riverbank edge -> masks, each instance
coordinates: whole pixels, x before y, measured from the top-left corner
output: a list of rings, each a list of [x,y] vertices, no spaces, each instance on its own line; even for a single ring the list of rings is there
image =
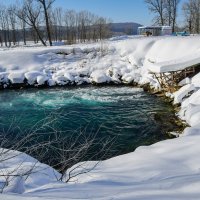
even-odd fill
[[[189,124],[178,116],[178,113],[181,109],[181,103],[177,104],[174,104],[174,99],[169,97],[170,96],[166,96],[166,92],[170,92],[169,91],[165,91],[161,89],[161,90],[156,89],[153,87],[148,83],[142,85],[138,84],[138,87],[140,87],[144,89],[144,91],[149,93],[150,94],[154,95],[159,98],[160,98],[167,103],[169,103],[171,107],[172,105],[173,110],[174,118],[173,117],[174,122],[179,128],[178,130],[174,130],[167,133],[170,135],[172,135],[176,137],[180,137],[178,136],[183,133],[184,130],[188,127],[190,127]]]

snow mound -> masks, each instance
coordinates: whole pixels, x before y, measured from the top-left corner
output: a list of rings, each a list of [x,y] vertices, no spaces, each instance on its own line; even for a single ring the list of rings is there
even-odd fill
[[[150,77],[149,72],[165,72],[184,69],[186,67],[199,63],[200,51],[199,36],[183,37],[127,37],[123,37],[106,41],[100,43],[68,46],[54,46],[50,48],[37,47],[39,48],[32,47],[26,48],[26,50],[18,48],[12,49],[13,50],[5,49],[0,54],[0,84],[8,83],[8,78],[13,83],[22,83],[24,76],[30,85],[41,85],[47,82],[50,86],[57,85],[75,84],[79,85],[85,82],[93,82],[100,83],[107,82],[126,83],[137,82],[142,84],[145,83],[149,83],[159,88],[158,83]],[[199,77],[193,79],[193,84],[197,87]],[[112,74],[108,73],[109,69],[112,69]],[[188,79],[187,82],[179,84],[189,84]]]
[[[12,72],[14,73],[10,73],[8,76],[8,79],[14,84],[23,83],[24,81],[24,79],[25,77],[23,73],[15,72],[17,73]]]
[[[182,102],[183,98],[191,92],[195,90],[195,88],[193,84],[189,84],[182,87],[182,88],[173,94],[174,96],[174,102],[175,104],[180,103]]]
[[[111,80],[111,78],[107,76],[105,72],[102,72],[101,70],[97,70],[93,72],[92,72],[90,76],[92,82],[99,83],[109,83]]]
[[[34,84],[35,83],[36,83],[38,75],[39,76],[43,76],[43,74],[41,72],[37,71],[31,71],[26,73],[25,72],[25,77],[30,85]]]
[[[29,189],[38,187],[38,188],[48,183],[56,181],[59,176],[60,178],[60,174],[50,167],[46,165],[41,163],[35,159],[21,152],[4,149],[0,149],[1,156],[0,159],[1,160],[0,165],[0,189],[5,193],[14,193],[21,194],[25,192]],[[4,187],[5,185],[6,183],[6,187]],[[32,173],[29,172],[31,171]]]

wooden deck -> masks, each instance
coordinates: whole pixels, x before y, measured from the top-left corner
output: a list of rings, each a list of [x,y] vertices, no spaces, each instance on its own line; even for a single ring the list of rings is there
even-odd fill
[[[181,81],[187,77],[191,78],[192,77],[198,73],[200,72],[200,64],[193,66],[187,68],[183,70],[175,71],[171,72],[159,73],[151,73],[155,75],[154,76],[158,81],[163,91],[173,92],[177,90],[177,89],[181,87],[177,84]]]

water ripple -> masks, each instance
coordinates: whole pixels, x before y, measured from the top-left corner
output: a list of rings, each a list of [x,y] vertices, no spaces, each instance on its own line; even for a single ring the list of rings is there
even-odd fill
[[[122,153],[134,150],[138,146],[161,140],[167,137],[161,133],[159,126],[153,118],[154,113],[161,111],[168,112],[168,108],[162,101],[155,97],[144,92],[140,88],[126,87],[77,87],[73,88],[56,88],[40,90],[33,89],[27,90],[20,90],[4,91],[0,93],[0,129],[5,129],[9,127],[11,116],[16,118],[21,121],[18,125],[23,130],[28,129],[35,123],[44,118],[48,115],[53,112],[59,123],[58,129],[62,130],[64,134],[71,134],[72,131],[86,127],[88,132],[94,131],[92,132],[98,131],[98,137],[106,137],[104,136],[118,137],[116,147],[120,145],[119,151]]]

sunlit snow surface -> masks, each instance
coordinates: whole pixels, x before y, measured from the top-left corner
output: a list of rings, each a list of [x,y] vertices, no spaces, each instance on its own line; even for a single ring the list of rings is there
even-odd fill
[[[175,103],[181,103],[181,109],[178,115],[187,122],[191,127],[186,128],[182,136],[176,139],[163,141],[147,147],[140,147],[134,152],[107,160],[101,163],[93,172],[80,177],[72,184],[68,184],[56,182],[54,174],[46,170],[45,173],[35,174],[24,184],[25,193],[19,196],[15,195],[2,195],[0,198],[7,200],[20,199],[24,200],[47,199],[94,199],[103,200],[107,199],[132,200],[194,200],[199,200],[200,194],[200,155],[200,108],[199,104],[200,100],[200,72],[195,77],[184,80],[180,83],[181,89],[173,94],[166,94],[170,97],[174,97]],[[141,84],[148,83],[155,88],[159,88],[158,81],[148,71],[161,72],[178,70],[194,64],[199,63],[200,47],[200,36],[191,36],[189,37],[153,37],[129,38],[119,41],[116,38],[112,41],[107,41],[105,46],[106,54],[102,56],[99,48],[100,44],[84,45],[80,44],[69,46],[47,48],[39,47],[35,47],[8,49],[1,49],[0,56],[0,81],[5,84],[10,80],[14,83],[22,82],[25,76],[30,84],[43,84],[48,76],[48,85],[63,85],[70,81],[80,84],[84,82],[88,83],[95,82],[100,83],[108,81],[119,82],[120,75],[123,82],[129,83],[135,81]],[[41,100],[41,96],[36,102],[37,95],[33,94],[31,98],[31,92],[24,97],[30,96],[19,114],[25,113],[29,115],[29,107],[37,109],[41,108],[41,112],[48,110],[63,110],[63,100],[54,98]],[[1,118],[5,125],[13,114],[13,108],[19,111],[20,94],[12,97],[4,97],[1,106]],[[90,107],[111,104],[113,107],[116,103],[116,98],[110,102],[110,98],[105,96],[100,99],[94,95],[92,97],[95,101],[88,98],[88,94],[81,95],[73,94],[83,103],[85,108],[90,105]],[[19,158],[11,160],[1,167],[6,170],[19,164]],[[82,48],[82,52],[72,53],[74,47]],[[59,51],[68,52],[67,56],[56,55]],[[70,99],[66,105],[73,105],[74,99]],[[12,188],[17,189],[24,185],[16,184]],[[128,116],[128,108],[123,116]],[[36,116],[39,112],[35,112],[31,114]],[[125,107],[129,104],[125,101]],[[2,87],[8,87],[6,84]],[[7,114],[3,114],[6,110]],[[21,160],[25,159],[21,156]],[[49,179],[45,179],[48,175]]]

